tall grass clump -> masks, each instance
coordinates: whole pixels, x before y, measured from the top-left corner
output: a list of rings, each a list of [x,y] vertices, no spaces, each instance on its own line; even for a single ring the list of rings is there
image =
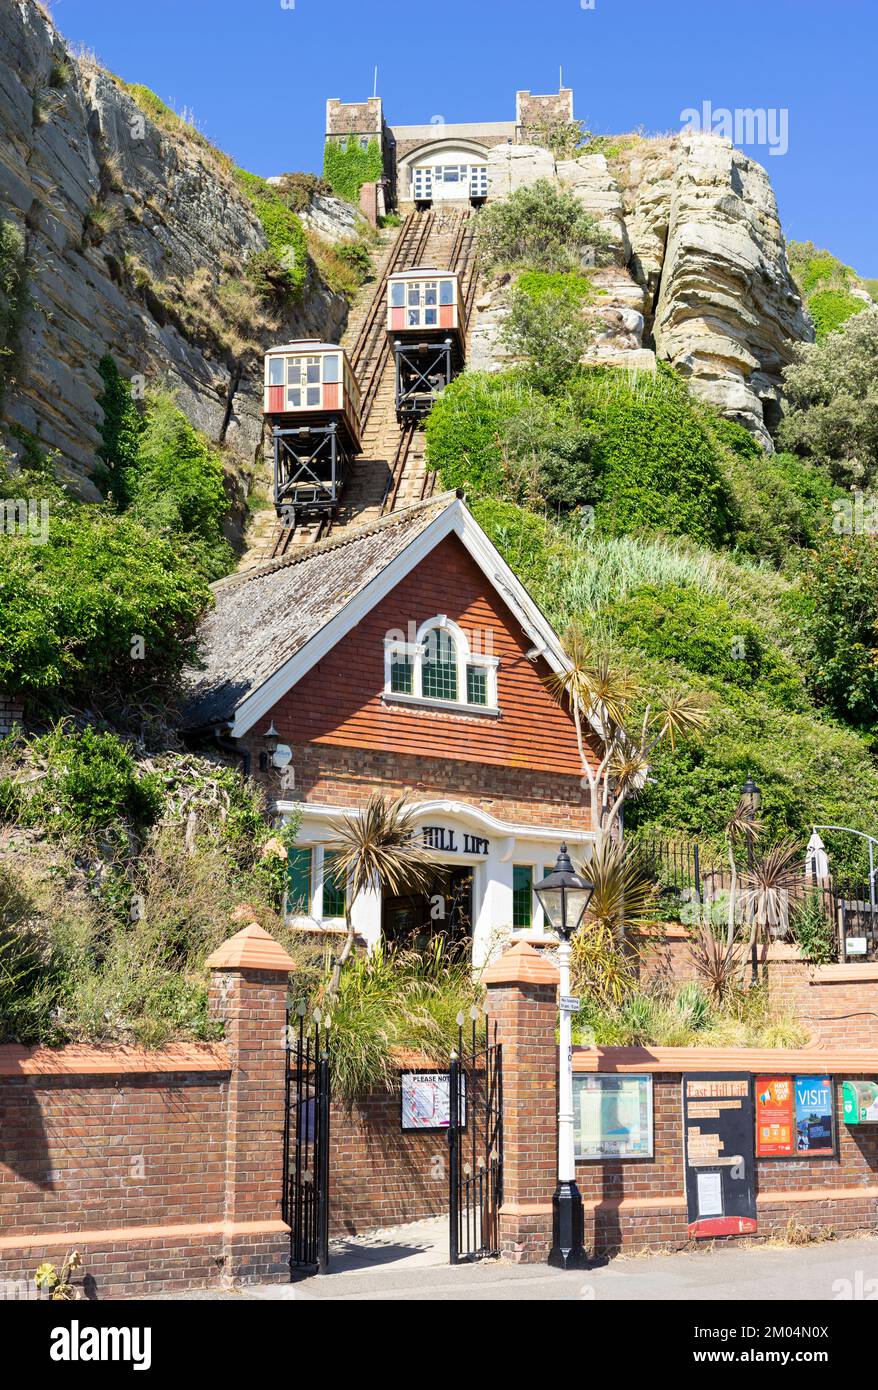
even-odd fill
[[[328,1013],[334,1094],[350,1103],[376,1089],[394,1090],[398,1086],[399,1053],[416,1052],[437,1064],[447,1064],[449,1054],[457,1042],[457,1014],[468,1011],[482,994],[473,977],[469,962],[437,941],[432,951],[426,953],[380,948],[371,954],[353,957],[345,967]],[[328,996],[326,979],[311,992],[308,1007],[323,1006]]]

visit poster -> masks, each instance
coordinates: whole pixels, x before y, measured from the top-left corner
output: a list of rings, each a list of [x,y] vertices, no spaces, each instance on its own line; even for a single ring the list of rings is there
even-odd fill
[[[811,1156],[833,1156],[835,1152],[834,1102],[831,1077],[819,1076],[796,1076],[795,1081],[796,1144],[796,1153]]]
[[[789,1157],[795,1154],[795,1119],[794,1086],[792,1075],[782,1076],[757,1076],[755,1087],[756,1117],[756,1157]]]

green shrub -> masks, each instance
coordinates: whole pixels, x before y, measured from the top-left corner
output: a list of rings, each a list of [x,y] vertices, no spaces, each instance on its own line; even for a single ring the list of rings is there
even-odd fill
[[[591,428],[595,453],[595,468],[601,486],[595,514],[599,529],[614,535],[645,529],[660,529],[671,535],[685,535],[714,546],[729,542],[734,532],[732,498],[711,433],[682,381],[669,369],[661,367],[656,375],[640,374],[634,379],[612,370],[586,369],[570,381],[568,391],[572,410]]]
[[[825,473],[805,459],[790,453],[765,453],[745,431],[732,422],[711,418],[710,427],[719,448],[725,475],[732,498],[735,549],[781,567],[789,559],[793,548],[814,545],[831,512],[833,501],[842,494]],[[745,433],[752,446],[751,454],[728,444],[729,428]]]
[[[864,309],[867,305],[863,299],[840,289],[826,289],[813,294],[808,301],[808,309],[813,320],[817,339],[822,339],[827,335],[838,330],[847,320]]]
[[[219,578],[232,567],[232,550],[222,536],[222,526],[228,507],[222,459],[214,448],[194,429],[168,392],[152,392],[148,397],[143,427],[137,439],[137,452],[134,464],[123,471],[123,490],[132,514],[154,533],[172,539],[177,536],[185,538],[192,559],[209,579]]]
[[[523,276],[512,292],[508,315],[502,324],[501,340],[512,356],[526,359],[528,376],[539,389],[547,393],[555,392],[577,368],[584,353],[595,335],[594,327],[584,316],[583,305],[587,284],[580,276],[547,275],[533,271],[529,276]],[[530,280],[530,288],[521,281]]]
[[[590,258],[607,245],[607,237],[593,217],[587,213],[574,194],[558,190],[549,180],[539,180],[533,184],[517,189],[508,198],[486,205],[479,217],[478,245],[483,266],[489,271],[497,268],[579,273],[585,257]]]
[[[534,388],[523,372],[464,373],[453,381],[429,414],[426,429],[428,462],[439,471],[444,488],[464,487],[472,497],[495,495],[562,512],[591,500],[595,490],[592,433],[566,399],[551,400]]]
[[[317,195],[331,193],[329,185],[315,174],[306,172],[292,172],[281,175],[279,183],[274,186],[291,211],[298,213],[306,210]]]
[[[794,939],[800,947],[804,958],[816,964],[830,963],[836,957],[836,940],[830,917],[827,913],[825,896],[820,890],[811,890],[797,907],[792,916],[792,930]]]
[[[121,375],[113,357],[107,353],[99,362],[99,371],[104,383],[104,390],[97,400],[103,411],[99,455],[106,471],[101,479],[112,493],[113,501],[123,509],[130,501],[128,482],[131,470],[136,468],[140,441],[144,426],[143,418],[132,397],[130,385]]]
[[[38,700],[84,700],[90,703],[111,692],[148,696],[151,690],[173,687],[185,662],[190,659],[195,625],[208,604],[209,590],[184,546],[151,534],[131,516],[118,516],[104,506],[72,504],[52,511],[47,544],[35,544],[26,536],[0,536],[0,686]]]
[[[784,381],[789,407],[778,429],[779,446],[813,459],[838,483],[869,485],[878,475],[878,307],[870,307],[848,319],[841,328],[814,344],[801,344],[796,349],[796,361],[784,369]]]
[[[25,815],[28,822],[61,834],[82,837],[97,831],[106,831],[122,822],[140,834],[155,821],[161,802],[159,783],[155,775],[140,775],[129,749],[114,732],[97,730],[90,725],[78,731],[60,723],[47,735],[32,742],[32,753],[47,766],[47,773],[36,794],[25,802]]]
[[[573,305],[581,306],[593,299],[594,295],[591,280],[585,275],[572,272],[553,272],[533,270],[521,272],[516,281],[516,288],[537,301],[545,299],[560,299]]]
[[[308,268],[308,254],[304,230],[299,219],[275,187],[262,178],[237,168],[233,174],[238,187],[251,204],[258,218],[267,242],[267,251],[248,257],[248,270],[259,284],[278,290],[283,296],[293,299],[300,297],[307,278]]]
[[[763,841],[766,845],[792,836],[804,847],[814,824],[847,825],[870,833],[878,818],[878,775],[865,740],[854,732],[830,724],[812,710],[797,711],[780,708],[760,690],[747,691],[728,684],[712,691],[709,726],[701,738],[669,754],[660,749],[654,760],[648,785],[626,813],[627,829],[649,826],[686,837],[713,840],[720,855],[724,855],[722,829],[734,810],[747,775],[751,772],[762,790]],[[860,851],[851,836],[824,834],[834,871],[854,876],[861,871]],[[666,688],[674,676],[653,659],[640,667],[651,690]],[[698,689],[697,677],[687,683]]]
[[[508,477],[503,462],[503,442],[507,420],[529,408],[545,409],[541,401],[535,400],[535,393],[514,372],[497,374],[466,372],[458,376],[447,388],[428,416],[426,427],[427,455],[430,466],[438,470],[444,489],[464,487],[474,496],[502,494]]]
[[[336,244],[334,250],[339,259],[353,270],[359,278],[361,283],[372,273],[372,261],[369,248],[365,243],[358,241],[343,241]]]
[[[14,223],[0,218],[0,401],[7,385],[9,371],[17,350],[19,333],[27,301],[27,290],[25,244],[23,235]]]
[[[811,606],[807,612],[808,634],[812,651],[812,681],[819,699],[826,702],[835,713],[853,723],[871,728],[878,727],[878,541],[870,535],[843,537],[827,534],[803,576],[803,587]]]
[[[345,145],[335,141],[327,141],[324,151],[323,177],[336,195],[355,205],[359,204],[360,190],[365,183],[376,182],[382,178],[384,170],[381,146],[377,139],[370,140],[366,149],[361,148],[359,137],[351,135]]]
[[[768,700],[786,708],[803,708],[806,702],[803,681],[793,662],[767,642],[757,623],[737,612],[719,596],[709,596],[693,586],[669,585],[662,587],[646,587],[608,607],[606,612],[625,644],[667,661],[673,660],[693,672],[748,689],[761,685]]]

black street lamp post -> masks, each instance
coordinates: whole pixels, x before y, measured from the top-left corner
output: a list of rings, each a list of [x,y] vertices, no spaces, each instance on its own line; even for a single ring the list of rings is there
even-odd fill
[[[549,1263],[560,1268],[578,1268],[585,1264],[583,1206],[576,1180],[572,1068],[572,1015],[578,1008],[578,1002],[570,997],[571,938],[582,921],[594,891],[594,884],[574,872],[566,843],[562,843],[554,871],[534,887],[542,906],[546,921],[559,934],[560,1011],[558,1150],[558,1181],[553,1200],[553,1237]]]
[[[752,891],[752,877],[754,866],[754,826],[761,804],[761,791],[749,772],[741,792],[741,798],[744,806],[748,824],[746,837],[747,843],[748,873],[751,877],[751,893]],[[757,943],[754,935],[751,951],[751,984],[758,984],[758,966]],[[751,898],[750,913],[752,917],[753,909]]]

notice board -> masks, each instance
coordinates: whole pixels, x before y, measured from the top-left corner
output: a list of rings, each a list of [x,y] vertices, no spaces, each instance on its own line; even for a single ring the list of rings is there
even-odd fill
[[[711,1073],[707,1074],[684,1074],[682,1079],[685,1181],[689,1236],[697,1238],[754,1233],[757,1228],[755,1192],[754,1111],[751,1077],[749,1073]]]

